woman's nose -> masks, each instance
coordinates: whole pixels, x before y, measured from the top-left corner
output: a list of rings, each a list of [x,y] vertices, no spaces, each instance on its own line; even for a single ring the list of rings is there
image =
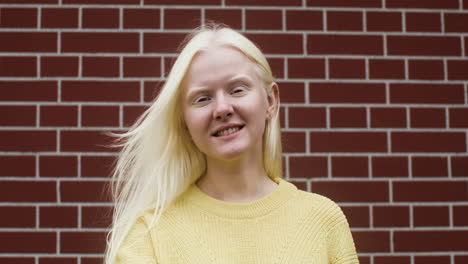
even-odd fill
[[[213,118],[217,120],[223,121],[232,116],[233,112],[233,110],[232,106],[230,102],[225,96],[221,95],[216,97],[214,107],[213,114]]]

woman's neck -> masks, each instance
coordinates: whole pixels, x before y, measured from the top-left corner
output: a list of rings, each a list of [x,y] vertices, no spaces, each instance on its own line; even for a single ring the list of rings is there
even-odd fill
[[[244,160],[227,161],[223,162],[210,160],[207,161],[207,172],[197,180],[197,187],[208,195],[219,200],[238,203],[244,203],[254,201],[263,197],[269,194],[276,188],[277,184],[269,178],[264,169],[262,162],[255,162]]]

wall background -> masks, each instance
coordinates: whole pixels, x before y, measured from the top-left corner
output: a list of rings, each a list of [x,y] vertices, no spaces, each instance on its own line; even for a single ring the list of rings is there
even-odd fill
[[[361,263],[382,264],[394,263],[407,264],[457,264],[468,263],[468,4],[468,0],[273,0],[171,0],[0,0],[0,263],[50,264],[55,263],[101,263],[110,204],[101,191],[116,152],[103,146],[110,141],[102,131],[124,131],[151,101],[168,71],[178,43],[190,29],[209,19],[224,22],[243,32],[260,46],[267,55],[280,85],[284,142],[285,177],[301,188],[328,196],[341,205],[350,223]]]

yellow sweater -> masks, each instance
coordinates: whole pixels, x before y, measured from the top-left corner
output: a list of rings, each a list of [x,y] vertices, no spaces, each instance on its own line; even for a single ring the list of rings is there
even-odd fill
[[[358,264],[355,247],[348,223],[340,207],[330,199],[320,195],[299,190],[292,184],[280,178],[274,178],[278,185],[272,193],[256,201],[242,204],[225,202],[211,197],[203,192],[194,184],[165,211],[158,224],[146,233],[151,216],[150,212],[137,220],[118,252],[115,264],[147,264],[151,263],[168,264],[236,264],[240,263],[285,264],[307,263],[322,264],[332,263],[341,264]]]

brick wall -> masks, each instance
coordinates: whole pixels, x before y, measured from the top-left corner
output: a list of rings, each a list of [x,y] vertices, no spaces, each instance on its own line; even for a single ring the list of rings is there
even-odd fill
[[[241,31],[262,47],[271,64],[280,87],[282,103],[281,111],[284,140],[285,176],[301,188],[328,196],[340,204],[349,219],[361,263],[382,264],[394,263],[407,264],[468,264],[468,104],[467,95],[468,73],[468,0],[192,0],[0,0],[0,263],[50,264],[55,263],[100,264],[108,222],[109,201],[102,193],[102,187],[108,178],[110,165],[117,152],[105,147],[109,140],[102,131],[124,131],[151,101],[169,69],[177,45],[190,29],[209,19],[224,22]]]

